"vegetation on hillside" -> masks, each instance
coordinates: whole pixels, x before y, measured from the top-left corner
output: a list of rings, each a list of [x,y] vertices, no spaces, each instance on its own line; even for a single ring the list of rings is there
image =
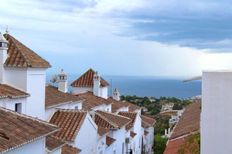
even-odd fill
[[[155,135],[154,142],[154,153],[157,154],[163,154],[164,151],[166,147],[167,138],[163,138],[160,134],[156,134],[158,135]]]

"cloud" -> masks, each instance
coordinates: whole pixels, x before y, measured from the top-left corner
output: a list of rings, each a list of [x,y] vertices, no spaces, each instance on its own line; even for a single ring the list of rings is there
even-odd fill
[[[69,0],[65,1],[59,0],[2,0],[0,7],[0,29],[4,30],[7,24],[11,33],[28,46],[50,61],[53,67],[50,71],[54,72],[63,67],[68,73],[81,73],[90,67],[93,67],[103,74],[114,75],[139,75],[162,76],[190,76],[200,74],[202,67],[211,63],[202,63],[208,56],[208,52],[219,52],[217,51],[229,52],[231,48],[231,41],[230,32],[231,22],[225,22],[230,16],[229,5],[225,5],[223,9],[217,6],[220,2],[204,1],[182,1],[172,0],[167,2],[159,0],[134,0],[133,2],[129,0]],[[220,18],[213,18],[216,13]],[[217,64],[218,68],[222,65]]]

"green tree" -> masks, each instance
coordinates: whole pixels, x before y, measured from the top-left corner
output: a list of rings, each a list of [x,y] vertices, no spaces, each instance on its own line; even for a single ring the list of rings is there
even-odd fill
[[[163,138],[160,134],[156,134],[158,135],[155,135],[154,142],[154,153],[157,154],[163,154],[164,151],[166,147],[167,139],[168,138]]]

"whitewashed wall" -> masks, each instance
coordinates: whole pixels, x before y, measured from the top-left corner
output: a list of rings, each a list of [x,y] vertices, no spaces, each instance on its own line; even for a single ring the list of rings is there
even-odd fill
[[[93,92],[93,88],[91,87],[72,87],[72,93],[75,94],[79,94],[83,93],[88,92],[88,91]]]
[[[201,154],[231,154],[232,152],[231,140],[232,136],[231,129],[232,131],[232,76],[232,72],[203,72],[202,81],[202,91],[201,126]]]
[[[116,147],[117,149],[116,144],[116,142],[115,142],[109,146],[107,146],[105,150],[105,154],[114,154],[114,151],[117,151]]]
[[[114,147],[115,145],[116,154],[122,154],[123,145],[124,142],[124,152],[123,154],[126,153],[126,147],[125,140],[127,131],[126,131],[125,127],[124,127],[120,129],[115,131],[111,131],[110,136],[111,137],[117,140],[115,141],[114,145],[115,143]]]
[[[79,94],[83,93],[88,92],[88,91],[93,92],[93,87],[72,87],[72,93],[75,94]],[[107,99],[108,97],[108,87],[101,87],[100,90],[100,97]]]
[[[97,150],[97,154],[105,154],[106,148],[107,150],[106,139],[106,135],[102,135],[104,136],[98,136]]]
[[[46,108],[45,115],[45,120],[48,121],[49,121],[53,114],[59,109],[76,109],[77,106],[79,110],[82,109],[82,103],[81,101],[79,102],[71,102],[59,105],[52,107]]]
[[[97,106],[93,108],[92,107],[92,112],[95,111],[99,111],[97,110],[102,111],[111,112],[111,106],[112,108],[111,104],[107,105],[106,104],[102,104],[102,105]]]
[[[26,109],[27,107],[27,112],[26,114],[31,116],[33,117],[37,117],[41,119],[45,119],[45,87],[46,73],[46,69],[34,68],[7,68],[5,69],[6,77],[6,83],[24,91],[30,94],[30,97],[27,98]]]
[[[137,134],[134,138],[136,147],[135,148],[135,152],[136,154],[140,154],[142,149],[142,134],[143,136],[142,131],[142,127],[141,122],[140,113],[137,113],[137,114],[134,124],[133,131]]]
[[[108,97],[108,87],[101,87],[100,90],[101,97],[107,99]]]
[[[46,154],[45,143],[45,138],[43,138],[38,140],[37,140],[33,142],[27,144],[23,146],[10,151],[5,154]]]
[[[120,112],[128,112],[129,110],[129,108],[127,107],[122,107],[120,108],[114,113],[118,114]]]
[[[7,84],[11,85],[16,88],[21,90],[26,91],[27,87],[27,69],[25,68],[9,68],[5,67],[5,80]]]
[[[11,99],[7,98],[5,99],[0,99],[0,107],[3,107],[14,111],[15,109],[15,104],[17,103],[21,103],[22,105],[22,113],[24,114],[28,113],[25,111],[27,111],[26,106],[27,98],[23,98]]]
[[[154,140],[154,127],[150,127],[145,130],[149,133],[144,137],[144,139],[145,149],[147,153],[151,154],[153,150],[152,149],[153,144]]]
[[[97,152],[97,139],[98,141],[97,127],[95,123],[93,121],[89,115],[88,113],[86,117],[86,118],[83,123],[77,136],[74,143],[75,147],[77,147],[82,150],[81,154],[93,154]]]

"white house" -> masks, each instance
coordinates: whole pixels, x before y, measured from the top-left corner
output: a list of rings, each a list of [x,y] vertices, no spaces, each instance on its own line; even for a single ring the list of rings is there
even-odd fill
[[[127,152],[128,152],[126,148],[127,148],[125,141],[127,133],[126,126],[126,125],[130,123],[131,120],[128,118],[112,113],[100,111],[96,111],[94,115],[93,116],[95,122],[100,129],[103,128],[106,130],[108,138],[109,139],[107,140],[112,142],[112,144],[108,144],[107,149],[106,147],[105,152],[106,154],[111,153],[120,154],[124,154]]]
[[[26,114],[26,106],[27,98],[30,95],[22,91],[8,85],[4,84],[0,84],[0,107],[3,107],[17,112]]]
[[[154,137],[154,126],[156,122],[156,120],[150,117],[143,115],[141,115],[142,122],[143,134],[143,147],[142,151],[146,154],[150,154],[153,153],[153,149]]]
[[[232,131],[232,113],[231,115],[232,107],[232,97],[231,93],[232,89],[232,71],[204,71],[202,77],[202,98],[201,125],[201,154],[216,154],[220,153],[227,154],[231,154],[232,150],[230,143],[232,136],[231,129]]]
[[[161,112],[165,111],[169,111],[173,109],[174,103],[166,103],[162,105]]]
[[[50,120],[50,123],[57,125],[60,129],[56,134],[55,132],[54,136],[65,141],[71,146],[75,147],[81,150],[81,154],[85,154],[96,153],[98,136],[97,135],[97,127],[96,125],[90,116],[88,112],[84,111],[81,111],[73,109],[65,110],[66,109],[61,109],[57,111],[56,111]]]
[[[9,34],[0,35],[0,112],[2,112],[0,115],[9,116],[1,121],[0,126],[0,152],[22,154],[29,153],[42,154],[66,154],[72,151],[73,153],[90,154],[94,153],[103,154],[123,154],[134,148],[135,153],[140,154],[142,149],[143,137],[144,130],[141,126],[141,108],[131,103],[120,101],[120,95],[117,89],[113,93],[113,98],[108,98],[108,88],[109,84],[95,71],[90,69],[71,84],[72,88],[72,95],[69,91],[67,75],[63,70],[57,75],[57,87],[45,84],[46,74],[46,70],[51,67],[49,63]],[[125,116],[117,115],[121,112],[131,112],[136,118],[132,119]],[[11,127],[9,123],[12,119],[17,125]],[[38,119],[47,120],[52,124],[49,124]],[[25,125],[29,129],[27,131],[21,127]],[[20,128],[15,132],[9,130],[14,130],[16,126]],[[130,127],[133,120],[133,127],[126,129],[130,124]],[[27,136],[20,140],[21,134]],[[29,116],[21,115],[20,112]],[[10,109],[10,111],[2,108]],[[34,130],[31,130],[33,126]]]
[[[31,153],[36,154],[44,154],[46,153],[46,149],[45,144],[46,136],[50,135],[58,131],[58,127],[54,125],[48,123],[16,112],[0,107],[0,144],[0,153],[3,154],[27,154]]]
[[[119,112],[118,114],[122,116],[127,117],[131,119],[131,121],[126,127],[127,131],[129,132],[129,136],[126,137],[130,137],[130,143],[129,148],[136,154],[140,154],[142,151],[142,146],[143,134],[142,123],[141,119],[140,114],[139,112]]]
[[[72,88],[72,93],[76,95],[77,94],[88,92],[93,92],[94,95],[100,97],[107,99],[108,97],[108,89],[109,83],[102,78],[97,72],[92,69],[90,69],[81,76],[77,79],[71,84]]]
[[[5,34],[4,36],[0,34],[0,83],[9,85],[27,93],[31,96],[27,98],[25,103],[23,99],[21,105],[19,104],[17,105],[21,106],[23,112],[26,112],[26,114],[35,117],[42,119],[46,118],[45,117],[45,92],[44,94],[45,88],[46,69],[50,67],[50,64],[39,56],[34,52],[9,34]]]
[[[116,113],[116,114],[120,112],[124,112],[125,110],[125,112],[129,111],[129,107],[130,105],[124,102],[116,100],[110,97],[107,99],[111,104],[112,108],[111,111],[112,109],[112,113]]]
[[[49,121],[49,120],[57,110],[62,109],[75,109],[80,110],[82,109],[82,105],[83,99],[80,98],[69,93],[65,93],[61,91],[59,91],[59,88],[49,85],[47,86],[46,87],[46,93],[45,106],[45,110],[46,120]]]
[[[84,92],[86,93],[81,93],[74,96],[78,97],[80,99],[84,100],[82,106],[83,106],[83,110],[84,110],[92,112],[99,110],[104,111],[111,112],[112,107],[111,106],[111,102],[110,102],[106,99],[95,95],[91,92]]]

